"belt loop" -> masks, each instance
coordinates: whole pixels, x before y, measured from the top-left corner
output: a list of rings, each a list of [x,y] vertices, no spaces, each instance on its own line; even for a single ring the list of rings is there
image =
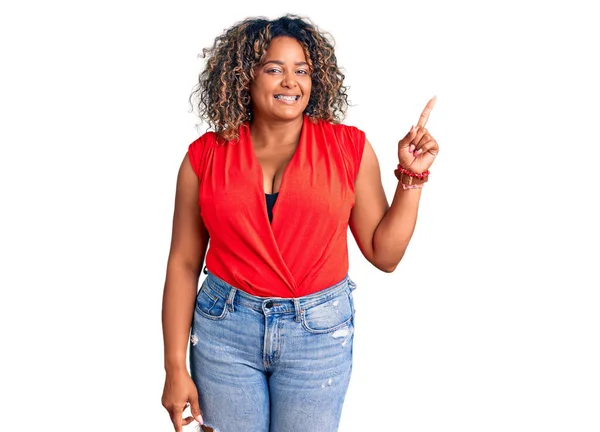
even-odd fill
[[[301,320],[301,316],[300,301],[298,298],[294,298],[296,299],[293,299],[295,310],[295,315],[296,313],[295,320],[296,322],[300,322]]]
[[[234,307],[233,303],[235,295],[237,291],[237,289],[236,288],[232,288],[230,291],[228,298],[226,301],[226,303],[229,307],[230,312],[234,312]]]
[[[354,291],[357,287],[357,285],[353,280],[348,277],[348,284],[350,288],[350,292]]]

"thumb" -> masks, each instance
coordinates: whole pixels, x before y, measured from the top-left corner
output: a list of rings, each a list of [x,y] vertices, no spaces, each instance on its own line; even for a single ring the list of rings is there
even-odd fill
[[[415,137],[417,132],[415,127],[412,125],[409,131],[399,142],[399,146],[402,148],[407,147]]]
[[[204,423],[199,405],[198,399],[199,398],[195,397],[190,401],[192,416],[201,424],[199,425],[204,425]]]

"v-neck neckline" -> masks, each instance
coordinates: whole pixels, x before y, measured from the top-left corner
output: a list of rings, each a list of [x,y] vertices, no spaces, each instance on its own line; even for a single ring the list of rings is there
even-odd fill
[[[262,167],[254,149],[250,126],[248,123],[247,133],[250,156],[255,169],[257,179],[254,183],[256,192],[258,192],[261,198],[262,206],[263,220],[267,225],[275,244],[277,244],[273,228],[274,224],[280,219],[276,216],[275,207],[281,206],[282,197],[285,201],[286,194],[285,192],[286,180],[289,175],[290,168],[297,158],[306,134],[306,115],[303,115],[303,121],[298,143],[294,152],[283,172],[279,189],[277,192],[277,201],[273,208],[273,218],[270,222],[268,212],[264,201],[266,194],[264,190],[264,173]]]
[[[285,179],[288,173],[288,169],[297,157],[305,133],[306,117],[304,114],[303,119],[302,127],[297,145],[292,156],[284,169],[281,179],[281,183],[278,192],[272,192],[270,195],[277,193],[281,195],[282,190],[284,189]],[[249,146],[253,163],[256,165],[259,176],[259,180],[257,185],[263,195],[267,194],[264,190],[264,172],[259,160],[254,149],[250,126],[249,124],[247,129]]]

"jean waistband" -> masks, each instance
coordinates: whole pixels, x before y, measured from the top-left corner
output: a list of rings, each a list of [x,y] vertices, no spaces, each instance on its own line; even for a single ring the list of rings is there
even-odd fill
[[[328,301],[344,292],[351,292],[357,287],[347,274],[343,280],[332,286],[324,289],[313,294],[297,298],[265,297],[254,296],[243,291],[229,284],[208,271],[205,281],[211,291],[215,294],[226,300],[231,308],[234,303],[260,311],[268,310],[274,313],[299,313],[301,309],[306,309],[323,303]]]

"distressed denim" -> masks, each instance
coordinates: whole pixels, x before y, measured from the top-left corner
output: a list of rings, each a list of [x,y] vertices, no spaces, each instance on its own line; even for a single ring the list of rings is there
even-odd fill
[[[209,272],[197,295],[191,335],[190,358],[191,376],[197,387],[205,424],[220,432],[332,432],[337,431],[352,368],[352,349],[354,329],[354,306],[352,292],[357,286],[347,275],[341,282],[317,293],[296,299],[255,297],[239,290]]]

